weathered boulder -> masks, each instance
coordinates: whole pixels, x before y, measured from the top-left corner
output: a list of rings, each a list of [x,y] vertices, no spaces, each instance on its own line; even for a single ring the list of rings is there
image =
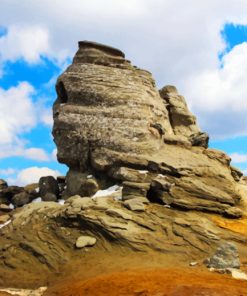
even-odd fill
[[[42,197],[42,201],[51,201],[56,202],[57,201],[57,197],[54,193],[48,192]]]
[[[73,170],[69,170],[66,177],[66,188],[64,196],[65,196],[69,197],[77,194],[81,196],[81,197],[90,196],[94,195],[98,190],[99,186],[96,180],[93,176]]]
[[[214,149],[208,149],[208,135],[200,130],[196,122],[196,118],[189,110],[185,100],[178,92],[174,86],[166,86],[159,91],[155,88],[155,83],[150,73],[133,66],[125,57],[121,51],[104,45],[91,42],[79,42],[79,48],[74,58],[73,62],[57,80],[56,88],[58,97],[53,106],[53,115],[54,119],[53,134],[58,150],[57,156],[59,161],[68,165],[70,169],[66,179],[66,189],[63,196],[67,197],[77,194],[81,196],[91,196],[99,189],[105,189],[104,185],[101,181],[102,177],[106,179],[105,185],[112,181],[123,187],[123,199],[128,200],[140,196],[146,197],[151,201],[187,210],[194,210],[212,212],[237,218],[242,214],[235,207],[239,205],[242,195],[238,182],[241,180],[241,172],[230,166],[230,158],[225,154]],[[96,176],[88,180],[86,176],[91,175]]]
[[[240,268],[240,264],[238,251],[236,246],[232,243],[227,242],[218,247],[215,253],[206,263],[208,267],[211,267],[217,269],[237,268]]]
[[[9,204],[12,203],[12,198],[17,194],[18,194],[25,191],[23,187],[15,186],[8,186],[0,191],[0,199],[1,203]]]
[[[14,206],[17,207],[22,206],[30,202],[31,200],[30,194],[28,192],[24,191],[14,195],[11,201]]]
[[[57,180],[52,176],[48,176],[44,177],[41,177],[39,181],[39,195],[43,198],[47,193],[51,193],[57,196],[59,195],[59,188]]]

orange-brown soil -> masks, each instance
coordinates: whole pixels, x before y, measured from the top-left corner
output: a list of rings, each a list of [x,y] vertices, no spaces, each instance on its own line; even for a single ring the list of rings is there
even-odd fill
[[[247,237],[247,218],[246,216],[240,219],[236,220],[232,220],[224,218],[217,216],[219,217],[214,216],[216,217],[213,217],[213,221],[219,226],[223,228],[227,229],[245,236]]]
[[[234,296],[247,296],[247,282],[233,279],[227,275],[223,275],[207,272],[195,267],[180,269],[163,269],[159,268],[153,269],[136,269],[123,272],[111,273],[90,278],[86,280],[76,279],[62,281],[57,283],[51,287],[45,292],[44,296],[90,296],[129,296],[133,295],[148,296]]]

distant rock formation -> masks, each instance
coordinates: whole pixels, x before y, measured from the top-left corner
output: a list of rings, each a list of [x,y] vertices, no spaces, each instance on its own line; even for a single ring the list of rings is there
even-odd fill
[[[230,158],[222,152],[212,149],[208,149],[208,135],[200,130],[196,122],[195,116],[189,111],[184,98],[180,96],[174,86],[167,86],[158,91],[150,73],[131,65],[120,50],[111,47],[96,43],[84,41],[79,43],[79,48],[70,67],[58,78],[56,86],[58,96],[53,108],[54,114],[53,136],[58,149],[58,161],[67,164],[70,169],[67,178],[67,190],[64,195],[65,198],[75,194],[94,195],[98,188],[103,188],[110,182],[123,186],[123,200],[142,196],[147,198],[151,201],[166,204],[184,209],[214,212],[235,217],[241,216],[241,211],[235,207],[241,201],[241,194],[238,187],[238,183],[242,173],[230,166]],[[88,175],[93,176],[93,180],[88,179]]]

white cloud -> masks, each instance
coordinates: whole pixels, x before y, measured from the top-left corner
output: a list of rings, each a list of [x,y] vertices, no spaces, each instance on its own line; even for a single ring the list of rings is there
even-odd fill
[[[44,108],[40,110],[39,117],[41,122],[47,126],[50,127],[52,126],[53,122],[52,109],[50,108],[51,109],[45,108]]]
[[[30,84],[26,82],[21,82],[17,87],[12,87],[7,90],[0,88],[0,135],[1,133],[0,141],[0,145],[8,145],[15,142],[18,143],[18,135],[24,132],[28,131],[35,126],[36,122],[36,117],[35,108],[33,103],[31,97],[34,92],[33,88]]]
[[[231,154],[230,153],[230,157],[231,157],[233,162],[236,163],[243,163],[247,162],[247,154],[241,154],[236,152]]]
[[[33,183],[37,183],[42,176],[52,176],[56,177],[62,174],[59,171],[50,169],[51,168],[43,167],[30,167],[20,171],[17,175],[16,179],[14,181],[12,178],[11,182],[12,184],[16,184],[17,185],[22,186]]]
[[[57,159],[57,149],[56,148],[54,149],[53,150],[51,155],[52,159],[56,161]]]
[[[24,150],[22,156],[29,159],[41,161],[49,161],[50,157],[49,156],[43,149],[39,148],[29,148]]]
[[[10,168],[6,168],[8,169],[0,169],[0,177],[1,175],[4,176],[9,176],[13,175],[17,172],[16,169]]]
[[[7,90],[0,88],[0,135],[1,133],[0,142],[0,159],[2,158],[14,156],[21,156],[25,158],[40,161],[48,161],[52,158],[41,148],[32,147],[30,148],[26,148],[26,142],[22,137],[22,133],[28,132],[36,126],[38,122],[45,123],[51,127],[50,112],[39,104],[32,101],[32,96],[34,93],[34,88],[27,82],[21,82],[16,87],[12,87]]]
[[[12,25],[8,27],[7,33],[0,38],[0,61],[15,61],[22,58],[29,63],[35,63],[40,62],[40,56],[49,54],[49,36],[48,32],[45,28],[38,26],[20,26]]]

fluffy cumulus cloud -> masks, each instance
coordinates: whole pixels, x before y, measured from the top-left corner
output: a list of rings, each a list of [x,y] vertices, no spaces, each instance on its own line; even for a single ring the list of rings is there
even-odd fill
[[[42,148],[25,148],[25,140],[20,136],[24,133],[29,131],[36,126],[38,117],[37,115],[38,111],[32,100],[32,96],[34,92],[34,88],[27,82],[23,82],[6,90],[0,88],[0,135],[1,133],[0,142],[0,158],[15,156],[21,156],[28,159],[43,161],[48,161],[50,157],[48,155]]]
[[[44,28],[40,26],[31,26],[29,25],[21,26],[13,24],[8,27],[6,33],[0,39],[0,61],[15,61],[19,59],[22,59],[29,63],[35,63],[40,62],[40,55],[47,55],[49,52],[49,36],[48,31]]]
[[[24,169],[19,172],[18,173],[15,179],[12,179],[13,184],[21,185],[25,185],[33,183],[37,183],[42,176],[52,176],[56,177],[62,174],[59,171],[50,169],[51,168],[45,167],[30,167],[25,169]]]
[[[27,82],[21,82],[17,87],[12,87],[7,90],[0,88],[0,132],[1,136],[0,139],[0,144],[8,144],[18,140],[17,139],[16,136],[21,133],[30,130],[36,124],[36,120],[35,109],[31,97],[34,91],[33,87]]]

